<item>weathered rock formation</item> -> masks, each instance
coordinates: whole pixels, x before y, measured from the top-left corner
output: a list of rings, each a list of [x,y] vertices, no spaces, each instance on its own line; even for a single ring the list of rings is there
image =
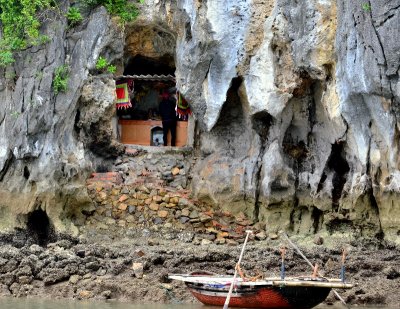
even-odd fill
[[[15,65],[1,71],[0,144],[0,208],[2,229],[25,225],[31,212],[37,209],[44,210],[57,230],[73,229],[70,219],[92,204],[84,185],[89,173],[100,167],[110,168],[123,148],[115,139],[112,128],[113,104],[113,76],[98,76],[94,66],[100,54],[117,64],[120,72],[137,55],[169,64],[175,60],[177,87],[191,103],[197,124],[193,154],[197,159],[192,171],[191,187],[195,196],[233,211],[241,211],[266,224],[269,233],[284,228],[296,233],[309,234],[320,232],[350,232],[364,236],[377,236],[398,241],[400,213],[399,128],[400,106],[400,83],[399,79],[400,51],[400,0],[379,0],[366,5],[353,1],[291,1],[287,0],[185,1],[152,0],[141,6],[141,17],[123,28],[100,7],[88,13],[84,23],[72,29],[68,28],[64,16],[56,16],[44,26],[43,32],[51,38],[51,42],[39,47],[34,47],[18,55]],[[64,63],[70,66],[69,91],[55,95],[51,87],[55,69]],[[64,1],[62,10],[70,5],[69,1]]]

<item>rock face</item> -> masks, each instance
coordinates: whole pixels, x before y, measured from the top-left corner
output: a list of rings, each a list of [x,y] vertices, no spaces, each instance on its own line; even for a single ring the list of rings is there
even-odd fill
[[[39,207],[44,210],[58,230],[73,229],[69,219],[92,205],[85,188],[85,181],[89,173],[101,167],[109,169],[123,149],[113,135],[113,80],[111,76],[98,76],[94,66],[100,54],[117,64],[121,72],[131,58],[137,55],[157,59],[175,59],[177,87],[190,102],[198,123],[194,151],[196,160],[191,170],[191,188],[196,197],[221,206],[235,213],[241,212],[267,224],[266,233],[276,233],[280,228],[303,234],[349,232],[364,236],[377,236],[398,241],[400,213],[399,128],[400,105],[399,56],[399,1],[378,0],[366,6],[357,2],[315,0],[294,2],[289,0],[181,1],[153,0],[141,5],[141,15],[137,21],[125,27],[125,38],[121,27],[100,7],[89,14],[83,24],[69,30],[65,20],[46,24],[43,32],[53,39],[44,46],[34,47],[20,54],[15,65],[1,72],[0,143],[0,194],[1,228],[24,226],[28,214]],[[68,64],[71,72],[68,92],[55,95],[51,87],[55,69],[63,64]],[[68,1],[63,1],[63,10],[70,5]]]

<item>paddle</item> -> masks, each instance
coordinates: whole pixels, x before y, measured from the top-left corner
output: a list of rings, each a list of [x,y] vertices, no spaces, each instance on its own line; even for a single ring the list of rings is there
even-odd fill
[[[233,279],[227,296],[226,300],[224,304],[223,309],[228,309],[229,304],[231,296],[236,279],[238,270],[238,265],[239,267],[244,253],[245,247],[247,243],[249,236],[252,232],[251,230],[246,230],[246,234],[247,234],[243,245],[239,259],[237,264],[236,265]]]
[[[285,232],[281,231],[278,233],[284,236],[284,237],[288,242],[296,251],[312,268],[314,271],[314,267],[312,264],[308,259],[300,250],[289,238],[286,234]],[[344,300],[338,293],[335,289],[332,289],[332,290],[335,295],[345,306],[349,308],[345,301]],[[319,275],[319,272],[316,273]]]

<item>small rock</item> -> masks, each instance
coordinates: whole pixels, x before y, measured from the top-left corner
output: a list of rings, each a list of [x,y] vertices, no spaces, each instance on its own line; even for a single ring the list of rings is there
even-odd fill
[[[129,197],[128,195],[124,194],[119,198],[119,200],[117,201],[122,202],[126,201]]]
[[[107,195],[104,191],[100,191],[102,192],[98,192],[100,193],[98,194],[101,200],[103,201],[107,199]]]
[[[111,218],[107,218],[105,222],[105,224],[110,225],[115,225],[115,220]]]
[[[107,274],[107,269],[100,268],[96,273],[97,276],[103,276]]]
[[[143,272],[144,268],[142,263],[133,263],[132,265],[132,269],[136,278],[140,279],[143,278]]]
[[[173,197],[171,197],[169,201],[169,203],[175,204],[179,204],[179,197],[175,196]]]
[[[189,217],[181,216],[179,219],[179,221],[183,224],[187,223],[190,219]]]
[[[139,187],[138,190],[148,194],[150,193],[150,190],[145,186],[143,185]]]
[[[163,283],[165,284],[161,284],[161,287],[169,291],[171,291],[173,288],[171,284]]]
[[[232,246],[237,246],[239,243],[237,241],[230,239],[226,239],[226,241],[227,245]]]
[[[158,211],[158,213],[157,213],[160,218],[166,218],[168,215],[168,211],[164,210],[160,210],[162,211]]]
[[[194,210],[189,214],[189,218],[191,219],[195,219],[199,218],[199,215],[197,211],[195,210]]]
[[[322,236],[317,235],[316,237],[315,235],[314,242],[313,240],[314,244],[318,245],[322,245],[324,242],[324,240]]]
[[[158,211],[159,209],[159,205],[155,203],[151,203],[149,206],[150,209],[154,211]]]
[[[202,247],[204,245],[209,245],[213,242],[211,240],[207,239],[202,239],[201,242]]]
[[[143,251],[139,249],[135,251],[135,254],[140,257],[144,256],[145,255],[144,251]]]
[[[35,254],[39,254],[43,252],[44,250],[43,248],[38,245],[34,244],[30,246],[29,249],[31,253]]]
[[[212,216],[211,218],[209,215],[202,213],[199,216],[201,222],[203,223],[208,222],[212,220]]]
[[[22,276],[18,277],[18,282],[21,284],[30,284],[32,282],[33,278],[32,276]]]
[[[275,233],[271,233],[267,236],[272,240],[274,240],[278,239],[279,236]]]
[[[260,232],[255,235],[255,238],[258,240],[265,240],[267,237],[266,233],[263,231]]]
[[[161,203],[163,201],[163,197],[162,197],[158,195],[154,195],[156,196],[152,196],[154,197],[152,198],[154,202],[159,203]]]
[[[179,168],[175,167],[174,167],[171,172],[173,176],[175,176],[179,174],[180,170]]]
[[[129,189],[127,187],[123,187],[125,188],[122,188],[121,193],[124,194],[129,194]]]
[[[393,267],[388,267],[383,270],[383,273],[386,275],[387,279],[391,280],[396,279],[400,277],[400,273]]]
[[[126,218],[126,222],[131,223],[135,222],[135,216],[131,215],[128,215]]]
[[[215,238],[217,239],[213,242],[220,245],[221,244],[225,244],[226,243],[226,239],[224,238]]]
[[[125,211],[128,207],[128,205],[123,203],[119,205],[118,208],[120,210]]]
[[[101,298],[107,299],[111,298],[111,296],[112,292],[110,290],[106,290],[102,292],[101,291],[100,297],[101,295]]]
[[[72,275],[73,276],[70,276],[69,281],[70,282],[68,283],[75,284],[79,281],[81,277],[78,275]]]
[[[91,291],[85,290],[80,290],[78,293],[78,299],[88,299],[93,297],[93,293]]]
[[[119,225],[117,226],[124,227],[126,226],[126,221],[124,220],[119,220],[117,224]]]
[[[163,219],[159,217],[157,217],[153,219],[153,223],[156,225],[162,224],[163,223]]]
[[[129,206],[128,209],[129,214],[131,214],[135,213],[136,209],[136,207],[134,206]]]

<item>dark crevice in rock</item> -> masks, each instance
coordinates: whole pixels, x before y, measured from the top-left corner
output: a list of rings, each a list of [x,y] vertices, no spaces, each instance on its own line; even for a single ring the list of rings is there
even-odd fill
[[[80,125],[79,127],[80,117],[80,110],[78,109],[75,116],[74,125],[74,129],[78,136],[79,136],[81,129]]]
[[[377,202],[373,193],[373,189],[372,188],[368,191],[368,195],[370,203],[370,204],[373,210],[374,211],[379,223],[378,231],[375,236],[377,238],[383,240],[384,238],[384,233],[382,229],[381,224],[379,212],[379,208]]]
[[[256,221],[258,221],[260,204],[259,200],[261,189],[261,181],[262,161],[265,151],[268,134],[273,121],[273,117],[267,112],[263,111],[253,115],[251,119],[252,121],[252,127],[254,131],[256,131],[260,138],[261,147],[258,158],[256,167],[254,168],[255,173],[254,178],[255,186],[256,190],[255,190],[254,213],[254,217]]]
[[[24,178],[28,180],[30,176],[30,174],[29,170],[27,166],[25,166],[24,169],[23,174]]]
[[[186,42],[190,42],[188,41],[192,40],[191,26],[190,22],[187,22],[185,25],[185,38]]]
[[[37,209],[27,215],[27,231],[28,235],[32,238],[33,242],[41,246],[45,246],[55,238],[54,229],[46,213],[42,209]]]
[[[7,172],[11,166],[14,159],[15,158],[11,151],[9,151],[7,159],[6,159],[4,164],[2,170],[0,170],[0,182],[3,181],[4,178]]]
[[[333,171],[332,186],[332,207],[334,211],[338,211],[339,205],[339,201],[341,197],[343,188],[346,182],[347,178],[347,173],[349,172],[350,168],[345,158],[343,151],[343,143],[334,143],[332,147],[331,153],[327,163],[328,168]]]
[[[323,221],[323,211],[322,211],[316,207],[313,207],[312,209],[311,216],[313,223],[314,234],[315,233],[317,233],[320,229],[322,225]]]
[[[327,178],[327,174],[324,172],[323,172],[317,187],[317,193],[321,191]]]

